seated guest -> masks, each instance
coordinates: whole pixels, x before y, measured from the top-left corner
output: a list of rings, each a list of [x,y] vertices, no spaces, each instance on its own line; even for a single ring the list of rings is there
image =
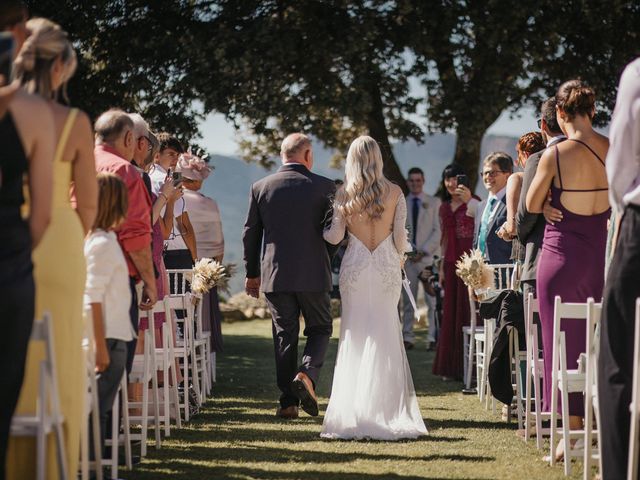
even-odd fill
[[[90,306],[93,322],[94,338],[96,357],[96,371],[101,373],[97,381],[98,387],[101,451],[103,451],[107,421],[125,369],[127,357],[127,342],[134,340],[135,334],[129,318],[129,310],[131,302],[131,293],[129,288],[128,267],[114,231],[125,221],[128,207],[128,198],[125,184],[117,175],[109,173],[101,173],[97,175],[99,191],[98,211],[93,227],[85,241],[84,252],[87,264],[87,273],[85,291],[85,305]],[[91,443],[94,437],[90,436]]]
[[[182,174],[184,189],[185,212],[188,212],[194,231],[198,258],[212,258],[222,263],[224,253],[224,240],[220,213],[217,202],[213,199],[201,193],[203,182],[209,176],[211,169],[197,156],[188,153],[181,156],[176,170]],[[216,286],[203,296],[203,329],[211,332],[211,352],[222,352],[222,340],[221,327],[222,315],[219,308],[218,292]]]
[[[483,161],[482,178],[485,186],[489,193],[488,199],[479,202],[471,197],[471,193],[468,188],[462,186],[462,200],[468,203],[467,215],[475,218],[475,226],[474,247],[480,250],[490,264],[503,264],[510,263],[512,246],[497,235],[497,231],[505,222],[507,218],[506,195],[506,187],[508,179],[513,171],[513,159],[505,152],[495,152],[488,155]]]

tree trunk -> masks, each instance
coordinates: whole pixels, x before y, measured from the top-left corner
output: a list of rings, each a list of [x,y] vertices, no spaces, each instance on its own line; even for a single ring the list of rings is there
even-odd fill
[[[379,90],[377,84],[373,86],[371,93],[372,97],[373,107],[367,119],[367,128],[370,136],[378,142],[381,149],[383,161],[383,173],[387,179],[401,187],[405,195],[408,194],[408,188],[404,177],[395,159],[391,145],[389,141],[389,136],[384,117],[383,106]]]
[[[455,152],[454,161],[463,167],[470,181],[472,194],[477,187],[479,167],[481,160],[480,156],[481,152],[481,144],[486,128],[478,128],[474,125],[470,126],[463,125],[459,125],[457,132],[456,147]]]

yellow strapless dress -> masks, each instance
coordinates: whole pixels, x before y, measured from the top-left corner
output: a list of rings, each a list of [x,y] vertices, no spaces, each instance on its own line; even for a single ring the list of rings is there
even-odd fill
[[[33,253],[34,277],[36,288],[35,312],[38,319],[46,311],[51,313],[53,326],[61,409],[64,420],[65,446],[69,471],[68,478],[75,478],[78,467],[81,423],[84,419],[83,407],[86,378],[85,363],[81,345],[84,328],[83,317],[83,295],[85,283],[86,267],[83,251],[84,233],[79,217],[70,205],[69,196],[72,164],[61,159],[77,113],[75,109],[69,112],[54,158],[53,198],[51,222],[41,242]],[[11,438],[7,458],[7,479],[24,480],[35,478],[36,472],[35,458],[36,443],[34,438]],[[35,404],[38,392],[38,364],[44,357],[44,346],[39,342],[30,342],[24,380],[16,413],[30,413],[35,411]],[[45,476],[48,480],[59,479],[54,438],[51,434],[47,446],[47,457],[48,467]]]

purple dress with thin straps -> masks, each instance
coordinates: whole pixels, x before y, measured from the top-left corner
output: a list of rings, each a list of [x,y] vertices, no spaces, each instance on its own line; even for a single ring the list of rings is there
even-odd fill
[[[560,189],[552,184],[551,189],[552,196],[551,205],[562,212],[563,217],[562,221],[546,225],[540,259],[537,272],[537,293],[539,302],[544,364],[543,411],[550,411],[551,395],[554,300],[556,295],[560,296],[564,302],[585,302],[590,297],[601,301],[604,283],[604,270],[607,233],[607,222],[610,215],[610,210],[594,215],[579,215],[568,210],[561,204],[561,193],[566,192],[589,192],[605,190],[607,188],[584,190],[563,188],[558,147],[556,145],[555,150]],[[561,330],[565,332],[567,353],[567,369],[576,368],[579,354],[585,351],[586,335],[586,326],[584,320],[562,319]],[[569,415],[584,416],[584,403],[582,394],[569,394]],[[587,145],[577,140],[572,140],[583,144],[605,165],[595,152]]]

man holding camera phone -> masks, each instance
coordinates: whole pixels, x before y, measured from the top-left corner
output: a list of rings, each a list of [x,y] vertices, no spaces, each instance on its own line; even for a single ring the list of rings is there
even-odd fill
[[[413,296],[417,297],[420,272],[433,265],[434,255],[440,255],[440,244],[441,230],[438,214],[440,206],[440,200],[423,192],[424,182],[424,173],[420,168],[414,167],[409,170],[407,184],[410,191],[406,198],[407,208],[407,226],[414,251],[405,264],[405,270]],[[415,336],[413,332],[414,314],[412,306],[405,292],[403,290],[403,338],[406,349],[414,348]],[[428,327],[428,350],[432,350],[435,345],[437,334],[435,320],[435,297],[425,291],[425,299],[428,309],[427,315]]]

